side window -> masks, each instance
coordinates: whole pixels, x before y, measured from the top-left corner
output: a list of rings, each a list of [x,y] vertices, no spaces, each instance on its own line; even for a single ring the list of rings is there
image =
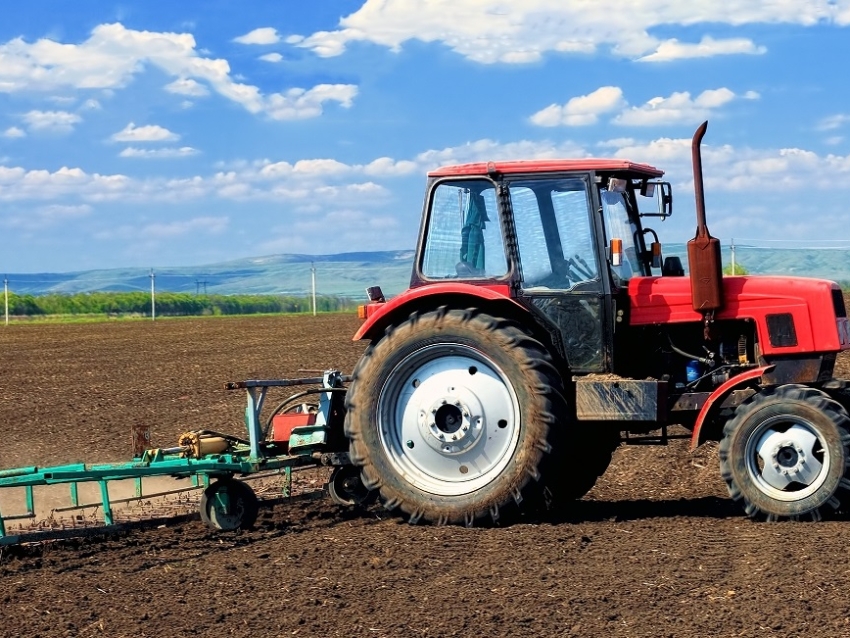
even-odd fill
[[[637,228],[630,219],[623,194],[602,189],[600,193],[606,235],[606,239],[618,238],[622,240],[625,257],[620,266],[611,266],[613,273],[621,285],[633,275],[641,275],[641,267],[635,235]]]
[[[599,281],[589,210],[587,183],[579,179],[558,179],[554,180],[527,182],[517,182],[511,185],[511,198],[522,268],[524,289],[570,289],[581,283]]]
[[[557,225],[562,241],[564,257],[570,266],[572,279],[577,282],[598,279],[595,247],[590,223],[588,197],[586,190],[568,189],[570,190],[556,190],[551,193]]]
[[[501,233],[494,183],[484,180],[466,180],[441,183],[434,191],[431,199],[422,265],[423,276],[433,279],[499,278],[507,274],[507,263]]]

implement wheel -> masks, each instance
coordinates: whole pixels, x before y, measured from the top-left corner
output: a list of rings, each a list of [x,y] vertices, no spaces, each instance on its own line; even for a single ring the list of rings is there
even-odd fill
[[[551,455],[567,426],[561,379],[542,344],[525,334],[517,324],[472,310],[441,310],[413,314],[366,352],[359,363],[347,395],[346,427],[352,461],[361,468],[363,483],[367,489],[379,490],[387,508],[404,512],[411,522],[466,523],[487,516],[496,521],[505,506],[525,506],[557,493]]]
[[[335,468],[330,478],[327,486],[331,500],[337,504],[345,506],[362,506],[367,505],[375,494],[364,486],[361,479],[359,469],[350,465]]]
[[[838,490],[850,488],[850,481],[844,478],[850,456],[848,452],[850,419],[845,409],[820,390],[800,385],[785,385],[759,392],[737,408],[735,415],[724,428],[724,435],[719,448],[721,472],[733,499],[743,501],[747,515],[771,520],[802,517],[820,520],[822,506],[828,505],[830,511],[839,508]]]
[[[205,524],[214,529],[226,531],[234,530],[238,528],[247,529],[253,526],[257,518],[259,505],[258,500],[252,488],[243,482],[233,479],[221,479],[211,484],[204,492],[200,501],[200,517]]]

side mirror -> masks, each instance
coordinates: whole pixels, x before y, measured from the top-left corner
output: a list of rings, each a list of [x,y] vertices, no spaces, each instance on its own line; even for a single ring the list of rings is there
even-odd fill
[[[672,215],[672,188],[670,182],[652,182],[645,180],[640,183],[639,195],[653,199],[657,202],[656,211],[650,212],[640,212],[640,217],[661,217],[663,220]]]

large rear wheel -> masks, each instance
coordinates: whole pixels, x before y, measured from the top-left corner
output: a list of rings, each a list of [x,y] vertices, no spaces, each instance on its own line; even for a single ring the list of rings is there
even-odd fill
[[[819,520],[824,505],[827,511],[839,508],[838,490],[850,488],[850,481],[844,478],[850,456],[848,452],[850,419],[845,409],[820,390],[800,385],[786,385],[761,391],[737,408],[735,415],[726,425],[719,449],[721,472],[733,499],[743,501],[747,516],[773,519],[806,517]]]
[[[561,380],[542,344],[525,334],[515,323],[470,310],[442,310],[413,315],[369,349],[359,363],[347,395],[346,434],[350,437],[352,461],[360,467],[365,487],[379,490],[386,507],[406,512],[411,522],[466,523],[488,516],[497,521],[504,508],[542,502],[540,497],[558,492],[550,478],[553,474],[552,452],[568,426]]]

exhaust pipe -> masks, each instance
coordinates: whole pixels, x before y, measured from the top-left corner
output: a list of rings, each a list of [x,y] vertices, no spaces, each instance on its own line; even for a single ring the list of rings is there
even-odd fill
[[[711,321],[709,316],[724,306],[722,278],[722,270],[720,241],[710,235],[706,222],[703,178],[700,145],[708,125],[707,120],[695,132],[692,142],[692,157],[697,223],[695,238],[687,242],[689,270],[690,274],[692,305],[695,310],[704,314],[706,321]]]

